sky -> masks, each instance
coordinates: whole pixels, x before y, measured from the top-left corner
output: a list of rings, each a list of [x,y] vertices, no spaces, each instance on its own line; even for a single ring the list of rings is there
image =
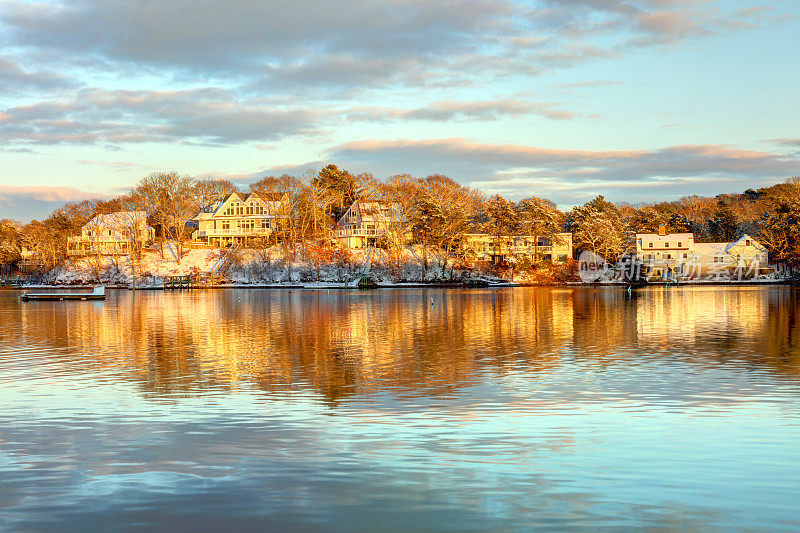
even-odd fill
[[[435,2],[412,0],[321,0],[208,2],[203,0],[76,0],[69,2],[0,1],[0,218],[39,219],[64,201],[123,193],[150,172],[175,170],[195,177],[228,177],[241,186],[266,175],[299,174],[331,164],[376,176],[445,174],[466,185],[516,200],[534,195],[551,199],[564,209],[602,194],[612,201],[662,201],[692,194],[710,195],[769,185],[800,172],[800,0],[756,1],[628,0],[443,0]]]

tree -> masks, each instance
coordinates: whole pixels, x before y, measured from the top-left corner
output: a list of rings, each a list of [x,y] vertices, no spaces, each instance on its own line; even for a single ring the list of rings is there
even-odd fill
[[[740,232],[738,220],[733,211],[725,200],[719,200],[713,216],[708,223],[710,237],[716,241],[721,242],[728,242],[733,241],[738,237]]]
[[[167,236],[172,236],[177,246],[176,260],[180,264],[183,254],[183,247],[185,242],[191,234],[191,230],[187,226],[187,222],[199,213],[196,200],[193,195],[195,184],[194,180],[188,176],[173,171],[168,173],[160,172],[151,174],[141,179],[132,193],[138,196],[137,202],[144,206],[148,214],[160,227],[161,254],[163,259],[164,242]]]
[[[800,201],[792,200],[780,204],[772,212],[765,214],[761,221],[757,234],[762,243],[767,247],[773,260],[794,268],[800,267]]]
[[[196,181],[192,190],[192,199],[195,203],[194,207],[198,213],[203,212],[209,212],[214,204],[223,200],[230,194],[237,191],[236,187],[230,180],[209,178]]]
[[[615,262],[619,256],[626,248],[624,237],[626,226],[619,209],[612,203],[605,200],[601,194],[582,206],[574,207],[567,217],[567,226],[573,233],[573,241],[580,249],[593,251],[608,261]]]
[[[22,228],[19,222],[9,219],[2,219],[0,222],[0,273],[11,270],[11,266],[21,260],[21,236]]]
[[[485,208],[485,215],[486,219],[485,226],[488,232],[493,238],[495,251],[495,255],[501,255],[502,243],[517,232],[519,225],[519,219],[518,214],[513,203],[497,194],[492,196],[486,201]]]
[[[519,201],[516,206],[520,234],[534,236],[534,257],[538,257],[538,238],[542,237],[552,242],[558,239],[557,235],[563,230],[564,216],[557,208],[554,202],[534,196]]]
[[[330,214],[338,221],[341,217],[352,204],[355,201],[361,197],[361,191],[359,187],[359,181],[347,170],[340,169],[334,164],[329,164],[322,169],[315,175],[310,184],[315,187],[319,187],[324,193],[326,198],[324,202]],[[365,182],[366,175],[361,179]]]

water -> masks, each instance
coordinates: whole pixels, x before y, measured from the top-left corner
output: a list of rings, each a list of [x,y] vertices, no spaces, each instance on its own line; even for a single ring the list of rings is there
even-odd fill
[[[631,296],[619,289],[580,289],[313,291],[228,290],[181,292],[111,292],[106,302],[18,302],[18,292],[0,290],[0,531],[320,531],[493,530],[623,528],[798,530],[800,519],[800,290],[774,287],[644,289]]]

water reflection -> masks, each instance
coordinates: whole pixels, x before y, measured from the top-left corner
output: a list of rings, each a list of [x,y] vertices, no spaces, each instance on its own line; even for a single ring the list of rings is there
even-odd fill
[[[138,382],[147,393],[156,397],[250,386],[269,392],[311,387],[332,405],[343,397],[390,391],[400,394],[442,394],[475,382],[476,375],[548,371],[574,358],[592,366],[617,365],[632,358],[643,364],[650,357],[686,358],[699,365],[714,365],[733,360],[747,369],[759,369],[795,377],[800,367],[799,291],[786,287],[747,287],[734,290],[710,286],[706,288],[641,290],[631,295],[619,289],[527,289],[500,291],[401,290],[364,292],[240,290],[173,293],[117,291],[105,304],[19,303],[12,292],[0,293],[4,326],[0,330],[0,359],[11,360],[23,349],[30,357],[46,353],[52,364],[68,360],[71,366],[62,370],[75,372],[76,355],[85,371],[101,369]]]
[[[800,326],[797,288],[741,287],[651,288],[630,294],[618,289],[299,291],[239,290],[182,292],[113,292],[104,304],[52,302],[20,303],[13,292],[0,291],[0,504],[0,530],[38,531],[203,530],[487,530],[619,528],[798,529],[797,483],[800,473],[796,444],[800,438]]]

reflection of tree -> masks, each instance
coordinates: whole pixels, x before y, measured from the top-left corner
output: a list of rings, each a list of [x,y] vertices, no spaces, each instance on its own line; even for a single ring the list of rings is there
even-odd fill
[[[19,340],[0,332],[0,341],[51,346],[70,357],[66,372],[83,365],[106,380],[107,374],[141,383],[147,394],[162,397],[196,394],[205,391],[253,387],[268,392],[313,390],[333,405],[347,397],[383,393],[407,396],[444,394],[483,380],[483,374],[508,375],[520,372],[546,372],[568,363],[564,356],[604,367],[617,365],[638,357],[667,357],[687,353],[695,364],[724,364],[731,354],[747,358],[748,365],[790,375],[800,372],[800,324],[796,323],[800,299],[796,290],[780,287],[728,289],[711,287],[680,290],[641,290],[629,296],[626,291],[614,289],[523,289],[503,291],[273,291],[269,290],[117,293],[103,306],[43,304],[38,307],[4,299],[3,307],[18,307],[23,321]]]

